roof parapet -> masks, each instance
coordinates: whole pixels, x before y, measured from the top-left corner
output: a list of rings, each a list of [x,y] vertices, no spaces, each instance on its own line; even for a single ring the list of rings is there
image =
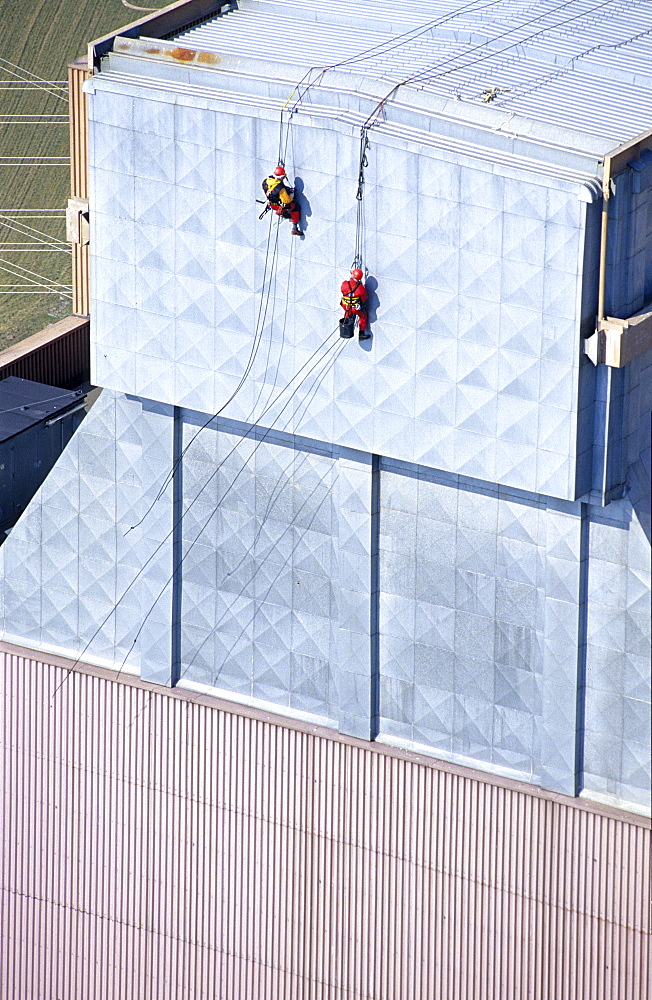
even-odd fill
[[[88,65],[94,68],[98,65],[99,59],[113,48],[115,40],[119,37],[140,38],[143,33],[150,38],[164,39],[196,25],[217,15],[225,7],[231,10],[234,6],[234,0],[177,0],[177,2],[128,24],[123,28],[101,37],[89,43],[88,58]]]

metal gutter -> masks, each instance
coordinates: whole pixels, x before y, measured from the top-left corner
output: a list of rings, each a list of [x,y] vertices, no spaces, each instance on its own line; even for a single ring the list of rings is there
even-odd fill
[[[90,42],[88,48],[88,67],[97,67],[100,58],[111,50],[114,41],[118,36],[140,37],[142,28],[146,26],[148,36],[154,38],[162,38],[178,33],[217,15],[223,7],[233,8],[233,0],[178,0],[175,3],[130,23],[117,31],[112,32]]]

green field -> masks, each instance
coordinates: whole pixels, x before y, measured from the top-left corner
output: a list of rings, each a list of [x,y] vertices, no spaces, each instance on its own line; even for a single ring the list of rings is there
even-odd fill
[[[65,207],[69,194],[67,91],[35,80],[66,82],[68,62],[85,53],[88,41],[145,15],[140,11],[129,9],[119,0],[0,0],[0,287],[0,320],[0,350],[71,313],[70,284],[70,255],[65,249]],[[160,9],[167,5],[159,0],[140,0],[141,6]],[[5,287],[20,284],[20,289]]]

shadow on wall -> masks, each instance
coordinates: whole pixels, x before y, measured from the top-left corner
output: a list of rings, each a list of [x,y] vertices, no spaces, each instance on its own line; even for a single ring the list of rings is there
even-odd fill
[[[308,220],[312,213],[310,202],[304,193],[304,182],[300,176],[296,176],[294,180],[294,197],[301,213],[301,223],[303,231],[306,232],[309,226]]]
[[[367,296],[368,332],[373,335],[372,323],[376,320],[377,312],[380,302],[377,292],[378,282],[374,276],[368,276],[365,280],[365,287],[367,291]],[[373,344],[373,337],[371,339],[359,341],[359,346],[365,351],[370,352]]]
[[[628,390],[627,395],[628,409],[626,421],[626,449],[627,460],[626,483],[627,495],[649,542],[652,542],[652,349],[627,365]]]
[[[377,312],[380,302],[377,292],[378,286],[378,280],[373,276],[368,276],[365,281],[365,285],[368,297],[367,302],[367,307],[369,323],[375,322],[377,316]]]

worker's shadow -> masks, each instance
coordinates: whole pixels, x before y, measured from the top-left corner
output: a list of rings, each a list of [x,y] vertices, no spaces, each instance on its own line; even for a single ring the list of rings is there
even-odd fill
[[[301,213],[301,224],[305,235],[309,225],[308,220],[312,213],[310,203],[304,192],[304,183],[301,177],[296,176],[294,180],[294,198]]]
[[[373,343],[373,331],[371,327],[376,318],[377,312],[380,302],[377,292],[378,282],[376,278],[372,276],[368,276],[365,281],[365,286],[367,293],[367,298],[368,332],[372,335],[370,339],[359,341],[360,347],[367,352],[370,351]]]

